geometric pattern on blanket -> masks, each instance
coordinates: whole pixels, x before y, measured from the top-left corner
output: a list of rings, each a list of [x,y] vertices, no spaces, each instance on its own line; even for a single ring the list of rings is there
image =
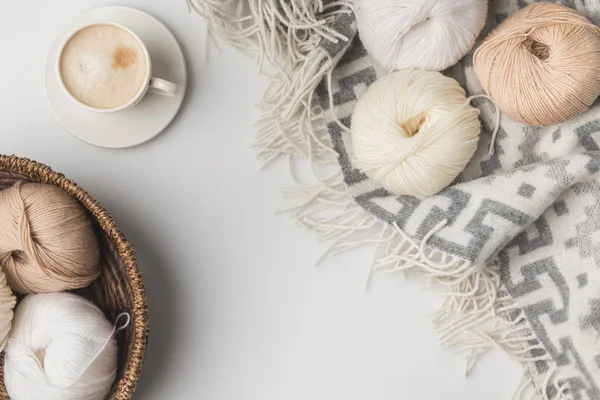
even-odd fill
[[[344,126],[349,127],[355,103],[371,84],[386,73],[367,54],[357,36],[333,69],[331,83],[326,78],[318,88],[319,101],[346,185],[355,200],[364,210],[391,225],[396,225],[409,236],[421,240],[443,220],[447,223],[426,241],[431,248],[491,268],[499,267],[503,288],[522,311],[535,335],[553,361],[529,362],[531,379],[541,387],[543,378],[549,368],[558,368],[561,379],[569,384],[571,398],[600,400],[600,104],[596,104],[587,112],[563,124],[546,127],[531,127],[520,124],[503,115],[492,155],[488,153],[496,110],[488,100],[478,99],[472,103],[481,110],[482,131],[477,152],[465,170],[452,185],[437,195],[423,199],[407,196],[393,196],[357,169],[353,161],[350,135]],[[458,80],[469,96],[484,93],[473,73],[472,52],[444,73]],[[480,38],[510,15],[531,3],[523,0],[492,0],[488,22]],[[560,1],[560,3],[577,9],[595,23],[600,23],[600,1]],[[325,46],[331,58],[339,57],[340,46]],[[557,398],[557,389],[549,387],[545,398]],[[352,26],[350,21],[340,21],[339,26]]]

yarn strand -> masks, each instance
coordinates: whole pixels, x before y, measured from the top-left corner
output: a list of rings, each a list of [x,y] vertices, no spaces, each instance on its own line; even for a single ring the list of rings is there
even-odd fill
[[[496,110],[495,115],[495,124],[494,129],[492,133],[490,147],[488,152],[489,156],[494,156],[494,150],[496,138],[500,127],[500,122],[501,114],[500,110],[491,97],[483,94],[474,95],[469,97],[467,100],[468,104],[473,100],[479,98],[484,98],[490,101],[494,106]]]
[[[80,373],[69,387],[71,387],[77,383],[82,376],[86,373],[89,368],[98,358],[102,354],[113,338],[116,333],[127,328],[130,324],[131,318],[130,313],[124,312],[117,316],[113,329],[110,335],[106,339],[104,343],[100,349],[96,354],[81,371]],[[121,317],[126,317],[126,321],[122,326],[116,327]]]

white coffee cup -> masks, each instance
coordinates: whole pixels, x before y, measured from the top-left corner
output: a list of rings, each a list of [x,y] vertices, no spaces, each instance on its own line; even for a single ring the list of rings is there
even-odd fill
[[[125,110],[133,107],[140,102],[148,92],[169,97],[175,97],[179,93],[180,87],[176,84],[156,77],[152,77],[152,65],[151,58],[146,46],[135,32],[123,25],[113,22],[96,22],[96,23],[85,25],[72,32],[64,41],[61,45],[57,59],[57,78],[61,87],[67,96],[74,102],[80,106],[90,111],[101,113],[111,113]],[[97,25],[107,25],[119,28],[130,34],[138,43],[142,50],[145,56],[146,65],[144,81],[139,91],[127,102],[117,107],[111,108],[96,108],[84,103],[76,98],[68,89],[63,80],[61,72],[61,59],[66,46],[73,37],[82,30]]]

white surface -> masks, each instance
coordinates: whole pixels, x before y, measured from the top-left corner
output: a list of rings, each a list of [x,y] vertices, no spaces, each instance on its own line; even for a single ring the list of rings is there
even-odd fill
[[[171,32],[153,17],[138,10],[122,7],[102,7],[91,10],[73,18],[62,27],[57,35],[49,53],[45,74],[46,93],[54,113],[64,126],[75,135],[86,142],[102,147],[117,148],[131,147],[146,142],[162,132],[177,114],[185,95],[187,79],[186,65],[182,51]],[[104,22],[118,23],[132,30],[141,39],[148,51],[152,63],[151,76],[163,78],[179,85],[180,91],[176,96],[172,97],[153,94],[147,94],[132,108],[108,114],[86,110],[69,96],[58,78],[58,60],[65,41],[75,32],[87,25]]]
[[[464,361],[440,349],[426,315],[438,305],[432,293],[421,293],[414,284],[378,279],[369,294],[362,290],[371,255],[367,250],[340,256],[315,269],[313,265],[323,250],[312,235],[295,227],[287,217],[272,214],[281,203],[276,190],[291,183],[282,163],[261,172],[254,158],[252,124],[258,113],[254,108],[267,82],[256,74],[255,63],[227,48],[221,55],[212,48],[209,63],[204,60],[205,43],[204,24],[198,15],[188,15],[185,0],[126,0],[119,3],[140,8],[160,18],[177,36],[188,61],[188,93],[180,113],[166,132],[142,146],[124,150],[98,149],[71,136],[55,119],[44,95],[44,63],[56,34],[65,23],[87,8],[116,4],[104,0],[6,1],[0,2],[0,66],[1,152],[26,156],[51,165],[87,189],[108,208],[137,249],[148,290],[151,321],[147,358],[136,398],[153,400],[188,399],[227,400],[447,400],[509,400],[519,374],[518,368],[501,353],[485,358],[469,379],[463,379]]]

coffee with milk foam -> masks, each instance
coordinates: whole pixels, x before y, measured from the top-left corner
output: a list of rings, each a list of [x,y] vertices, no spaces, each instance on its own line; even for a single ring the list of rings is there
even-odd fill
[[[60,61],[60,73],[67,90],[79,101],[91,107],[102,109],[111,109],[124,105],[136,96],[142,88],[147,78],[147,66],[145,53],[141,45],[135,37],[125,30],[113,25],[102,24],[87,27],[75,33],[66,44],[62,53]]]

